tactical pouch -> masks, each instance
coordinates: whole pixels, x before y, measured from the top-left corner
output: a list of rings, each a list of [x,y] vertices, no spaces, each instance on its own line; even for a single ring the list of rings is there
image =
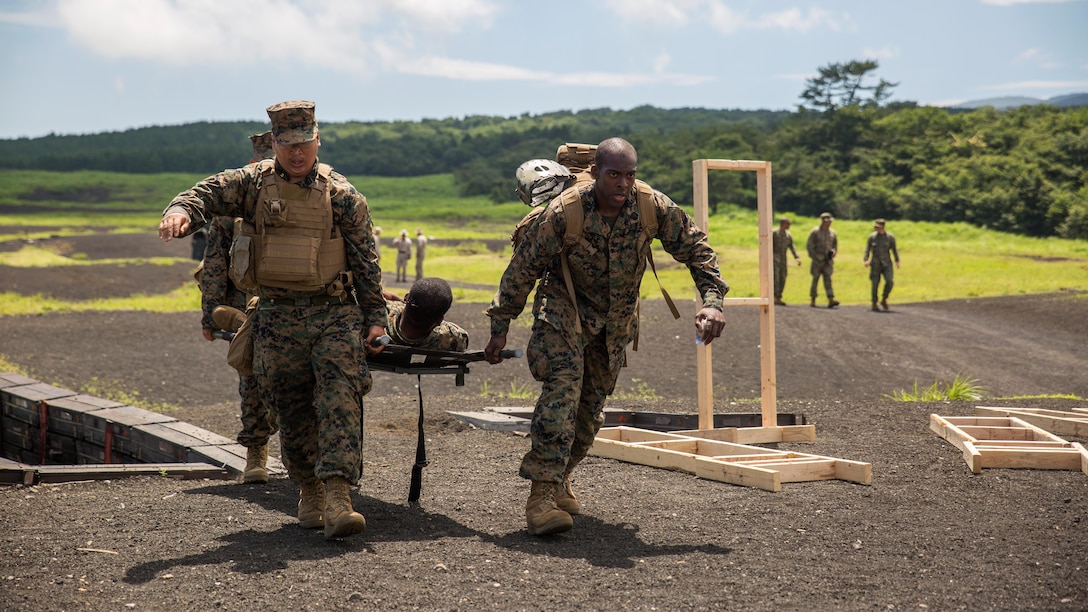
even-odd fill
[[[287,234],[267,234],[262,245],[259,268],[262,281],[298,283],[320,287],[322,284],[318,266],[318,255],[322,240],[305,235]]]
[[[228,275],[235,286],[245,291],[254,292],[258,287],[255,276],[254,255],[254,245],[253,238],[256,232],[251,225],[244,223],[243,219],[237,217],[234,221],[234,234],[229,253],[230,263],[228,270]]]
[[[252,327],[259,298],[255,297],[248,302],[246,310],[246,319],[239,328],[230,343],[227,353],[227,363],[243,374],[252,375],[253,359],[254,355]]]

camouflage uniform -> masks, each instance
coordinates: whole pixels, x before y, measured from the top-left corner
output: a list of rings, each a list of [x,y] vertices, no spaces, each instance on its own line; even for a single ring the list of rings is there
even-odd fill
[[[837,251],[837,236],[834,230],[829,227],[825,229],[820,225],[811,230],[807,242],[807,251],[811,261],[810,266],[810,271],[812,275],[812,282],[810,290],[810,297],[814,300],[817,296],[817,289],[821,276],[823,279],[823,283],[826,295],[829,300],[833,300],[834,294],[831,277],[833,273],[834,255]]]
[[[387,306],[389,324],[387,331],[393,344],[408,346],[424,349],[462,352],[468,349],[469,341],[468,333],[461,327],[451,322],[444,321],[427,336],[418,340],[411,340],[404,337],[400,330],[400,323],[405,307],[405,303],[400,301],[388,301]]]
[[[419,280],[423,278],[423,267],[428,240],[426,236],[421,232],[417,232],[416,243],[416,265],[415,263],[416,276],[415,280]]]
[[[772,231],[773,268],[774,274],[774,298],[781,300],[788,272],[787,251],[792,252],[794,259],[798,258],[791,232],[781,227]]]
[[[543,384],[531,424],[532,449],[522,459],[519,475],[534,481],[562,482],[565,470],[585,457],[603,421],[603,406],[606,396],[612,393],[628,346],[639,328],[636,308],[650,240],[637,252],[636,245],[642,229],[633,193],[613,223],[599,215],[594,184],[579,188],[584,212],[583,244],[574,245],[567,256],[577,296],[577,311],[572,303],[563,279],[560,255],[566,224],[563,207],[557,199],[529,226],[513,255],[489,310],[492,336],[506,336],[511,319],[520,313],[535,282],[540,279],[533,308],[534,324],[526,355],[532,375]],[[720,276],[717,261],[704,232],[695,226],[690,217],[664,194],[654,191],[659,226],[657,237],[666,251],[688,267],[706,306],[721,309],[728,286]],[[574,320],[581,315],[582,334],[576,333]]]
[[[221,305],[228,306],[244,311],[248,300],[247,294],[233,284],[228,275],[229,252],[234,233],[233,220],[228,217],[216,217],[207,226],[208,239],[199,286],[201,290],[202,311],[201,326],[206,329],[218,328],[211,315],[215,307]],[[270,437],[278,431],[275,415],[269,411],[267,405],[260,399],[257,376],[239,373],[239,394],[241,398],[241,416],[242,428],[237,437],[238,443],[248,448],[256,448],[267,445]]]
[[[332,172],[329,184],[333,222],[344,238],[348,266],[353,275],[358,307],[350,296],[343,302],[319,303],[330,296],[266,287],[260,289],[261,303],[254,316],[254,371],[261,379],[266,397],[280,424],[282,450],[292,479],[298,481],[342,477],[353,483],[361,477],[362,449],[362,397],[370,390],[371,378],[365,364],[364,340],[369,326],[387,326],[387,316],[381,290],[381,271],[374,253],[372,222],[366,200],[340,173]],[[274,162],[280,185],[287,185],[290,179],[277,162],[264,161],[214,175],[175,197],[164,213],[185,212],[197,228],[212,216],[242,217],[248,223],[254,223],[263,167]],[[317,163],[298,188],[310,188],[319,176]]]
[[[865,251],[864,260],[870,261],[871,297],[871,302],[876,305],[881,275],[885,282],[881,300],[886,301],[892,290],[894,283],[894,264],[899,263],[899,257],[894,236],[886,231],[882,234],[874,230],[868,237]]]

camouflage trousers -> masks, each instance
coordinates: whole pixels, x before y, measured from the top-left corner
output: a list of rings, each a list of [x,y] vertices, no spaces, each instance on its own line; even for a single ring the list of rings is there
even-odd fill
[[[885,301],[888,298],[894,285],[894,268],[892,264],[884,265],[878,262],[873,262],[870,266],[871,294],[871,300],[873,304],[877,303],[878,291],[882,275],[885,283],[882,296]]]
[[[773,263],[774,287],[774,297],[779,299],[782,297],[788,273],[788,267],[786,259],[779,259],[775,258]]]
[[[340,476],[353,483],[361,478],[363,397],[371,388],[371,376],[366,366],[362,335],[364,325],[363,314],[353,303],[305,307],[287,307],[262,304],[257,310],[253,328],[254,342],[254,371],[261,380],[263,397],[278,418],[282,452],[290,477],[297,482]]]
[[[267,445],[269,440],[279,429],[276,416],[261,398],[259,386],[259,378],[255,375],[247,375],[239,373],[239,394],[241,398],[241,416],[242,428],[237,437],[237,441],[240,445],[250,448],[259,447]]]
[[[826,295],[828,299],[832,299],[834,295],[831,277],[833,273],[833,260],[820,260],[812,259],[810,266],[810,271],[812,275],[812,282],[810,290],[810,297],[814,299],[817,297],[817,290],[819,281],[822,276],[823,284]]]
[[[536,403],[530,429],[531,449],[523,458],[519,473],[524,478],[540,481],[561,482],[568,465],[572,468],[586,456],[604,420],[603,413],[605,399],[614,389],[620,370],[610,368],[604,331],[587,340],[581,352],[572,348],[564,334],[545,321],[536,320],[527,349],[527,358],[531,373],[543,385]]]

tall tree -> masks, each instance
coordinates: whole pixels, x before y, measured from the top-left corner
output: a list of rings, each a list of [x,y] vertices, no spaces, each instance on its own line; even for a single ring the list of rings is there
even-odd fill
[[[807,104],[802,103],[801,108],[807,110],[815,110],[830,113],[844,107],[855,106],[879,106],[891,96],[891,90],[899,83],[892,83],[882,79],[874,85],[866,85],[866,79],[880,66],[876,60],[852,61],[845,63],[834,63],[818,69],[819,75],[806,81],[807,86],[800,96]]]

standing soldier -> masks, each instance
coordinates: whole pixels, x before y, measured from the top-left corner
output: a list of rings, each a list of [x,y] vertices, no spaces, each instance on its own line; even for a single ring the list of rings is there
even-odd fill
[[[788,231],[792,221],[787,217],[781,217],[779,221],[779,228],[772,232],[773,267],[774,271],[774,304],[779,305],[786,305],[782,298],[788,270],[786,256],[788,251],[792,253],[797,265],[801,266],[801,261],[795,249],[792,234]]]
[[[864,258],[864,265],[870,268],[871,290],[871,310],[879,311],[877,303],[878,291],[881,275],[884,279],[884,286],[880,306],[887,312],[889,308],[887,300],[892,290],[894,283],[894,270],[892,266],[894,257],[894,267],[899,269],[900,263],[895,237],[885,231],[885,220],[881,218],[874,221],[874,232],[868,236]]]
[[[381,256],[381,244],[380,237],[383,231],[380,226],[375,226],[373,230],[375,246],[375,252],[380,264]]]
[[[396,282],[407,282],[407,265],[411,257],[412,243],[409,237],[407,229],[402,229],[398,238],[393,239],[393,245],[397,252],[396,261]]]
[[[417,227],[416,234],[416,276],[415,280],[417,281],[423,279],[423,264],[428,240],[421,229]]]
[[[637,152],[629,142],[613,137],[599,144],[591,170],[593,183],[568,190],[554,200],[525,231],[505,271],[488,312],[491,322],[491,337],[484,351],[489,363],[500,363],[511,319],[519,315],[538,278],[527,357],[532,375],[542,384],[531,424],[531,449],[522,459],[519,474],[533,482],[525,509],[529,534],[540,535],[564,532],[573,527],[572,514],[581,514],[582,509],[571,488],[571,474],[576,465],[586,456],[602,423],[605,397],[613,392],[626,349],[637,333],[639,289],[653,237],[660,240],[666,252],[688,267],[704,304],[693,319],[701,339],[707,343],[719,336],[725,325],[721,301],[728,290],[706,235],[681,208],[660,192],[652,190],[658,233],[643,241],[636,195]],[[566,249],[565,235],[570,207],[584,211],[581,240]],[[569,292],[562,269],[569,266],[571,285]]]
[[[831,213],[825,212],[820,215],[821,224],[811,230],[807,242],[807,251],[811,261],[810,268],[812,276],[812,282],[810,292],[810,306],[816,307],[817,289],[820,278],[822,277],[825,291],[828,299],[828,308],[834,308],[840,304],[834,298],[834,292],[831,278],[833,271],[834,258],[837,253],[837,235],[830,227],[833,219]]]
[[[207,244],[198,281],[201,291],[202,313],[201,323],[203,337],[210,341],[214,340],[212,332],[220,327],[213,318],[213,310],[220,305],[244,311],[250,295],[236,286],[229,276],[229,252],[234,236],[234,222],[230,217],[217,216],[207,224]],[[242,477],[244,483],[266,483],[269,479],[267,465],[269,440],[278,430],[276,418],[261,399],[256,375],[239,373],[239,394],[241,398],[241,416],[242,428],[237,437],[237,442],[247,448],[247,462]],[[250,136],[253,151],[250,163],[273,158],[272,133],[268,131]]]
[[[298,520],[303,528],[323,527],[326,538],[337,538],[363,532],[366,519],[352,508],[349,489],[362,475],[362,402],[372,385],[364,354],[386,331],[387,319],[381,284],[381,271],[374,252],[372,221],[366,200],[343,176],[317,160],[320,143],[313,102],[290,100],[267,108],[272,125],[275,158],[216,174],[175,197],[165,211],[158,232],[164,241],[185,235],[214,216],[242,217],[241,231],[234,239],[232,270],[241,287],[253,287],[261,301],[252,317],[253,371],[260,378],[263,394],[280,420],[282,450],[290,477],[300,485]],[[252,257],[241,259],[239,254],[248,251]]]

